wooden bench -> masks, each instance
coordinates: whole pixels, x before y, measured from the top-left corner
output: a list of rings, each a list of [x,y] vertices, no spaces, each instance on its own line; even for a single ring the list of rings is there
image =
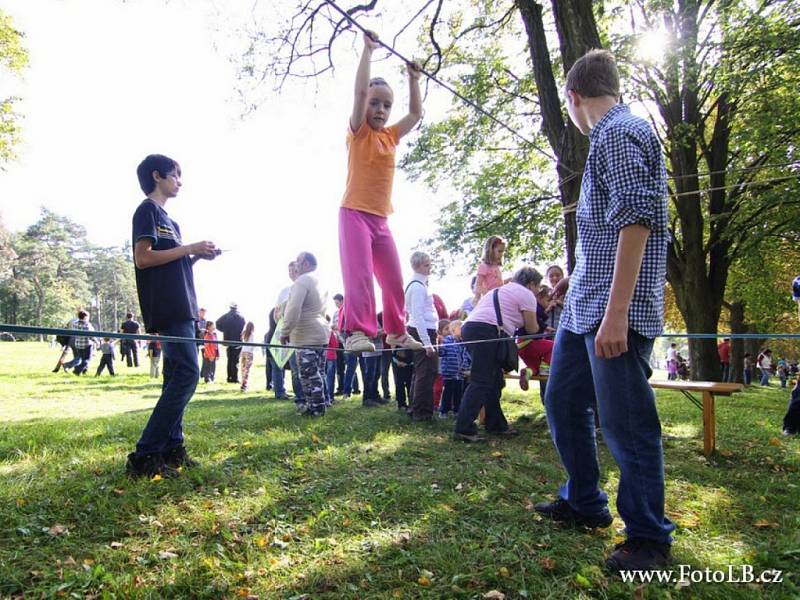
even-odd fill
[[[743,384],[733,383],[698,381],[657,381],[650,381],[651,388],[679,391],[693,404],[703,412],[704,451],[705,457],[710,457],[714,452],[716,448],[715,415],[715,396],[730,396],[735,393],[743,390]],[[529,377],[529,381],[548,381],[548,375],[534,375]],[[691,392],[702,392],[702,402],[695,397]],[[505,374],[507,379],[519,379],[518,375]]]

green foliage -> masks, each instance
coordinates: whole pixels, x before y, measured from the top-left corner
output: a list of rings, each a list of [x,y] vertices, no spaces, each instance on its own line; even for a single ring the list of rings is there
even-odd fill
[[[129,248],[98,248],[87,242],[85,228],[43,207],[39,220],[24,232],[15,236],[9,236],[9,251],[12,256],[6,276],[0,278],[0,307],[3,322],[61,328],[73,316],[79,307],[89,308],[96,326],[105,326],[115,329],[124,318],[124,314],[138,305]]]
[[[400,163],[411,179],[423,179],[431,188],[452,187],[458,199],[445,206],[438,221],[439,231],[425,245],[451,259],[468,255],[478,256],[482,243],[489,235],[498,234],[508,238],[508,257],[524,257],[539,261],[555,258],[562,250],[559,203],[548,159],[540,149],[547,147],[544,138],[537,133],[538,120],[533,79],[518,41],[524,35],[509,5],[488,3],[485,13],[463,12],[452,16],[437,29],[443,51],[442,75],[460,93],[533,142],[534,147],[454,96],[447,119],[425,124],[413,148]],[[457,37],[459,32],[474,27],[474,34]]]
[[[667,516],[675,522],[674,564],[727,571],[728,565],[783,570],[783,584],[692,583],[687,586],[626,584],[601,569],[610,548],[622,538],[623,522],[617,517],[610,529],[585,532],[556,526],[533,513],[531,504],[551,498],[565,478],[536,392],[524,393],[510,385],[503,392],[503,407],[521,436],[476,446],[451,441],[452,421],[417,424],[390,408],[363,409],[358,400],[338,402],[323,419],[308,420],[296,415],[291,403],[273,401],[260,392],[241,393],[235,386],[200,386],[184,415],[188,449],[201,463],[175,480],[128,480],[123,464],[145,423],[162,382],[147,378],[146,369],[120,366],[116,379],[50,373],[59,351],[37,343],[0,343],[0,585],[0,598],[311,598],[315,600],[480,599],[493,589],[510,598],[782,600],[800,595],[797,567],[800,497],[797,492],[800,440],[778,436],[787,391],[755,387],[716,403],[718,454],[707,460],[702,454],[701,414],[677,392],[656,391],[664,438]],[[599,435],[600,478],[614,512],[619,472]],[[263,360],[258,359],[252,389],[264,390]]]
[[[791,284],[795,277],[800,274],[800,248],[777,237],[763,239],[760,245],[734,263],[729,272],[728,289],[725,296],[732,302],[745,302],[749,323],[757,332],[781,332],[790,333],[800,331],[800,322],[796,303],[792,299]]]
[[[9,72],[14,75],[20,75],[28,63],[28,54],[22,43],[23,34],[14,28],[12,18],[0,9],[0,68]],[[14,104],[20,99],[15,96],[0,99],[0,169],[7,163],[15,157],[13,147],[19,142],[20,128],[19,123],[20,115],[14,111]]]

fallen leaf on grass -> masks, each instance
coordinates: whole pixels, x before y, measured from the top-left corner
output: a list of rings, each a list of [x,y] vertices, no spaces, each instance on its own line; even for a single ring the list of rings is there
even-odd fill
[[[163,479],[161,475],[159,474],[155,474],[151,479],[151,481],[158,482],[156,481],[160,481]]]
[[[491,590],[483,595],[483,598],[489,600],[505,600],[505,594],[497,590]]]
[[[312,433],[311,433],[310,437],[312,442],[315,443],[320,443],[320,439],[316,434]]]
[[[495,451],[491,453],[491,456],[494,458],[499,459],[503,457],[503,453],[499,451]]]
[[[420,576],[417,581],[419,585],[424,586],[429,586],[431,582],[432,581],[428,578],[423,576]]]
[[[124,547],[124,545],[122,543],[118,542],[112,542],[111,541],[110,546],[112,549],[119,549]]]
[[[768,443],[773,446],[775,446],[780,447],[782,443],[780,439],[776,437],[771,437],[773,438],[770,438]]]
[[[770,522],[764,519],[762,519],[755,522],[754,526],[758,528],[767,528],[774,529],[779,527],[778,523]]]
[[[17,508],[21,508],[22,507],[26,504],[26,500],[23,498],[16,498],[15,503]]]
[[[177,558],[178,556],[175,552],[167,551],[162,551],[158,553],[158,558],[163,560],[167,560]]]
[[[67,527],[60,524],[56,524],[49,528],[45,528],[45,532],[54,537],[61,535],[69,535],[69,531]]]
[[[556,561],[549,557],[544,557],[539,559],[539,563],[544,569],[549,570],[554,570],[556,567]]]
[[[506,578],[510,576],[509,570],[505,567],[501,567],[498,569],[498,573],[501,577]]]

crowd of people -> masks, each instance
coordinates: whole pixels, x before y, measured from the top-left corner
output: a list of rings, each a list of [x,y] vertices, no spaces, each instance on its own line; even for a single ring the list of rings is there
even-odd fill
[[[527,390],[531,376],[548,371],[548,383],[542,389],[549,429],[567,478],[552,501],[536,504],[536,512],[557,522],[582,528],[606,528],[613,522],[606,493],[601,489],[596,439],[597,422],[620,472],[616,506],[625,526],[626,539],[612,551],[606,565],[612,570],[650,570],[668,562],[675,526],[665,514],[663,451],[654,394],[648,382],[653,341],[662,331],[667,241],[666,171],[659,142],[651,126],[620,102],[619,75],[612,54],[594,50],[577,60],[567,74],[564,96],[570,120],[590,142],[577,209],[577,261],[569,278],[555,265],[546,269],[548,288],[542,285],[543,275],[528,265],[507,276],[502,270],[507,241],[497,235],[489,238],[472,282],[472,293],[452,315],[433,292],[432,257],[421,250],[409,256],[413,277],[403,282],[399,256],[388,224],[396,146],[423,116],[417,64],[408,63],[409,113],[388,127],[394,97],[388,82],[369,74],[378,36],[367,32],[357,72],[347,138],[349,173],[339,215],[339,243],[344,292],[333,297],[337,310],[329,316],[316,272],[320,266],[312,252],[302,251],[289,266],[291,285],[282,291],[269,314],[267,384],[278,399],[288,399],[283,373],[290,372],[297,411],[310,418],[322,418],[336,401],[357,393],[360,367],[362,404],[366,409],[391,402],[387,372],[393,370],[397,407],[415,423],[453,416],[453,439],[469,443],[484,442],[476,421],[482,420],[485,434],[503,438],[517,435],[503,413],[501,397],[506,371],[520,370],[520,386]],[[247,390],[254,351],[254,329],[231,303],[230,311],[212,323],[198,310],[193,277],[194,262],[215,259],[220,252],[210,240],[184,244],[179,226],[164,209],[181,188],[181,165],[164,155],[147,155],[136,171],[145,198],[134,213],[132,234],[137,288],[145,331],[201,341],[164,341],[160,349],[164,367],[162,392],[126,465],[131,477],[179,477],[181,469],[197,465],[184,446],[183,413],[200,380],[213,382],[220,351],[216,332],[222,331],[227,359],[227,381]],[[88,314],[74,322],[74,373],[85,373],[91,350]],[[372,278],[381,286],[382,310],[377,310]],[[764,350],[758,366],[769,371],[769,351]],[[126,346],[125,359],[136,364],[136,351]]]

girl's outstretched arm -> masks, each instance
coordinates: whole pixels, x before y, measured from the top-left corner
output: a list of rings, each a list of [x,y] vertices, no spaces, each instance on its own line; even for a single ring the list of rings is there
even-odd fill
[[[409,110],[408,114],[398,121],[396,125],[398,129],[398,137],[402,137],[410,132],[420,120],[422,116],[422,103],[419,82],[421,71],[419,65],[413,61],[407,64],[407,70],[409,81]]]
[[[352,132],[356,132],[365,120],[370,77],[370,61],[373,50],[377,48],[379,44],[377,43],[378,35],[371,31],[364,34],[364,46],[361,57],[356,76],[353,108],[350,120],[350,127]]]

